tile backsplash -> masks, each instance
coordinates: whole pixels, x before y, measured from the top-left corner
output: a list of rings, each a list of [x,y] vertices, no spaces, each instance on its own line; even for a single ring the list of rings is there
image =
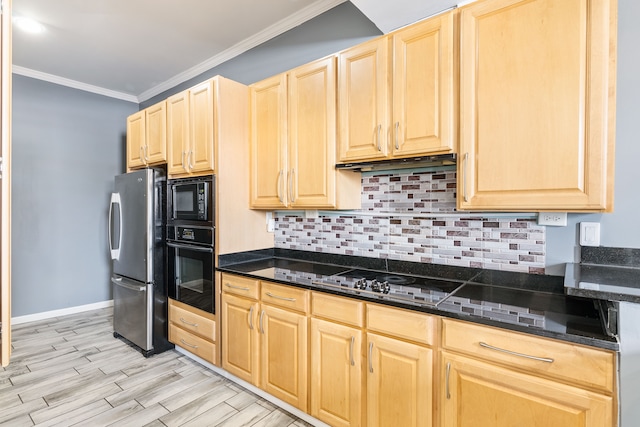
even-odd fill
[[[535,219],[501,214],[456,212],[456,173],[454,169],[436,171],[416,170],[405,172],[362,174],[362,209],[352,211],[320,211],[317,217],[308,218],[301,212],[280,211],[275,214],[275,247],[280,248],[380,258],[426,263],[443,264],[539,274],[545,274],[545,226],[538,226]]]

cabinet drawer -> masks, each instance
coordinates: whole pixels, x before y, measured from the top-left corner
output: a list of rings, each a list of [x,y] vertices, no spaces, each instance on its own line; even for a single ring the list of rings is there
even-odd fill
[[[173,324],[169,324],[169,341],[182,348],[213,364],[217,365],[218,361],[216,359],[216,345],[213,343],[203,339]]]
[[[305,290],[293,287],[277,285],[272,283],[265,282],[261,282],[261,301],[268,304],[307,313],[309,310],[309,292]]]
[[[317,316],[336,321],[363,328],[364,324],[363,312],[364,302],[343,297],[314,292],[312,294],[312,315]]]
[[[226,274],[222,274],[222,284],[221,288],[223,292],[225,292],[257,300],[259,296],[259,281],[257,280],[244,277]]]
[[[424,344],[433,345],[434,341],[434,331],[436,319],[432,316],[400,309],[390,308],[375,304],[366,304],[367,322],[367,329],[371,331],[375,331]]]
[[[214,342],[216,341],[216,334],[215,321],[204,317],[200,315],[178,306],[174,301],[170,300],[169,307],[169,321],[178,327],[197,335],[207,340]]]
[[[614,353],[607,351],[500,329],[447,319],[443,319],[443,348],[464,353],[493,362],[497,362],[532,372],[557,378],[566,381],[607,391],[614,391]]]

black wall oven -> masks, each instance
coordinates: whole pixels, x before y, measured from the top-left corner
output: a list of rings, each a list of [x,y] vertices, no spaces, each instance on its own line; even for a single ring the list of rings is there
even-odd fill
[[[213,218],[214,206],[214,176],[169,180],[168,185],[169,198],[168,215],[170,219],[167,224],[167,256],[169,297],[210,313],[215,313],[215,286],[214,277],[215,259],[214,255],[215,229]]]

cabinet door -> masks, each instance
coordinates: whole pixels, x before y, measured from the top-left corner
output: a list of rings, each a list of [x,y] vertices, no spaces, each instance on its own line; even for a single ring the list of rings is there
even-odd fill
[[[358,426],[362,424],[362,365],[361,360],[362,332],[358,329],[314,318],[311,321],[311,362],[310,371],[311,415],[335,427],[346,426]]]
[[[133,168],[142,167],[145,165],[143,152],[145,143],[146,119],[146,115],[144,110],[127,117],[127,134],[126,138],[127,142],[127,168],[131,169]]]
[[[289,156],[289,198],[291,207],[334,207],[336,203],[336,175],[335,171],[336,151],[336,57],[329,57],[295,69],[288,74],[289,132],[288,144]]]
[[[257,301],[237,297],[224,293],[221,300],[222,318],[221,323],[222,329],[221,333],[222,341],[222,367],[237,377],[257,386],[259,381],[259,336],[257,328],[258,305]]]
[[[374,334],[367,333],[367,348],[368,352],[367,363],[367,426],[431,426],[433,421],[432,408],[432,349]]]
[[[512,426],[546,427],[613,427],[613,412],[612,397],[598,394],[577,388],[463,357],[445,353],[443,358],[442,385],[443,426],[460,426],[471,425],[479,427]]]
[[[454,68],[454,13],[450,12],[396,32],[392,37],[394,50],[393,73],[393,122],[391,126],[391,149],[394,157],[402,157],[434,153],[452,152],[454,148],[455,133]]]
[[[304,411],[307,411],[307,356],[307,317],[303,315],[262,304],[259,322],[262,333],[261,342],[261,388],[276,397]]]
[[[215,89],[213,80],[208,81],[195,87],[190,90],[190,149],[187,158],[188,167],[191,173],[206,172],[214,172],[215,159],[214,158],[215,149],[214,132],[214,109]]]
[[[251,86],[251,207],[258,208],[278,208],[287,206],[287,184],[288,178],[286,160],[286,137],[287,103],[286,74],[281,74],[257,83]]]
[[[187,152],[189,148],[189,91],[183,91],[167,99],[167,122],[168,170],[168,175],[179,175],[188,173],[188,169],[186,161]]]
[[[460,97],[461,126],[458,199],[460,209],[525,210],[603,210],[611,207],[612,196],[615,90],[614,46],[616,29],[610,26],[610,20],[615,22],[614,0],[489,0],[472,4],[461,10]]]
[[[386,158],[388,151],[387,139],[389,107],[388,58],[388,40],[385,36],[356,46],[339,54],[339,88],[338,92],[339,112],[339,144],[340,148],[339,161],[344,162],[359,160],[376,159]]]
[[[148,164],[154,164],[163,163],[167,161],[166,150],[167,143],[166,132],[166,102],[163,101],[146,109],[146,145],[144,150],[145,162]]]

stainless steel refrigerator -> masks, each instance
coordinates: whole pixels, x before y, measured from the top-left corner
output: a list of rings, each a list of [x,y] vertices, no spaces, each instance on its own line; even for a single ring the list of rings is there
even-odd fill
[[[173,347],[167,340],[167,291],[164,271],[166,253],[165,246],[166,204],[166,174],[163,168],[148,168],[116,176],[114,180],[114,191],[111,196],[109,215],[109,238],[112,263],[112,274],[111,281],[113,292],[114,310],[113,314],[114,336],[123,338],[140,349],[145,357]]]

